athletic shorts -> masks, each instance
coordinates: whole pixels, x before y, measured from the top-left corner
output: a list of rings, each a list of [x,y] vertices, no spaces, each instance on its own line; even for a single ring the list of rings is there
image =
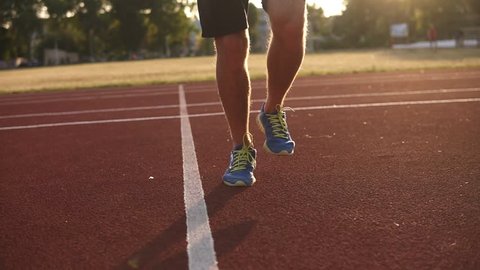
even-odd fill
[[[247,17],[249,0],[197,0],[200,19],[202,30],[202,37],[218,37],[242,31],[248,28],[248,19]],[[263,8],[266,9],[266,4],[267,0],[262,0]]]

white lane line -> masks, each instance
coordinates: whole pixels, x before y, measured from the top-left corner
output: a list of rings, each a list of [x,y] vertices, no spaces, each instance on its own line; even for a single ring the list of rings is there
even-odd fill
[[[400,76],[370,77],[348,78],[349,77],[341,78],[331,78],[323,80],[314,80],[307,78],[301,79],[294,83],[294,87],[312,86],[335,85],[365,84],[380,83],[398,82],[425,81],[443,81],[471,79],[477,79],[479,75],[475,74],[465,76],[461,76],[451,77],[450,78],[448,74],[444,76],[438,75],[429,77],[424,75],[414,76]]]
[[[172,95],[176,94],[176,91],[165,91],[163,92],[154,93],[136,94],[127,94],[109,95],[93,96],[77,97],[73,97],[69,98],[69,97],[62,98],[46,99],[32,100],[20,101],[2,102],[0,98],[0,105],[9,105],[32,104],[49,103],[54,102],[75,101],[92,100],[109,99],[113,99],[133,97],[142,97],[155,96],[168,95]]]
[[[160,91],[149,93],[136,93],[132,91],[130,94],[115,94],[95,95],[71,97],[47,98],[40,98],[38,99],[34,97],[29,100],[6,100],[6,103],[0,96],[0,106],[11,105],[32,104],[51,103],[55,102],[72,101],[97,100],[113,99],[133,97],[145,97],[152,96],[173,95],[177,95],[177,90],[172,91],[168,90],[160,90]],[[210,92],[213,90],[200,89],[202,90],[192,90],[188,92],[200,93],[201,92]]]
[[[95,124],[118,123],[133,122],[146,121],[159,120],[174,119],[178,119],[179,117],[177,114],[172,116],[147,117],[137,118],[110,119],[102,120],[86,121],[64,122],[54,123],[38,124],[32,125],[14,126],[0,127],[0,131],[5,130],[33,129],[40,128],[56,127],[65,126],[73,126],[90,125]]]
[[[33,117],[56,116],[74,115],[95,113],[116,112],[134,111],[145,110],[163,109],[170,108],[177,108],[179,105],[159,105],[157,106],[144,106],[138,107],[116,108],[103,109],[89,110],[70,111],[58,112],[34,113],[28,114],[8,115],[4,116],[0,116],[0,119],[21,118]]]
[[[297,107],[294,109],[299,111],[308,110],[338,109],[347,108],[383,107],[394,106],[417,105],[439,104],[460,103],[467,103],[480,102],[480,98],[465,98],[461,99],[430,100],[418,101],[409,101],[393,102],[373,103],[329,105],[319,106]],[[66,122],[41,124],[18,126],[12,126],[0,127],[0,131],[9,130],[16,130],[27,129],[42,128],[64,126],[71,126],[95,124],[116,123],[148,121],[156,120],[175,119],[182,118],[178,115],[173,115],[169,116],[149,117],[135,118],[113,119],[90,121]],[[213,113],[206,113],[189,115],[190,118],[219,116],[223,116],[224,112],[215,112]],[[260,110],[255,110],[251,113],[258,113]]]
[[[82,97],[91,96],[103,96],[125,94],[139,94],[143,93],[164,92],[170,91],[171,92],[177,93],[177,85],[170,87],[164,87],[158,86],[149,88],[145,88],[133,87],[121,89],[99,90],[76,90],[58,91],[48,92],[12,93],[5,96],[0,96],[0,101],[19,101],[47,99],[66,98]]]
[[[410,105],[420,105],[437,104],[460,103],[476,102],[480,102],[480,98],[468,98],[464,99],[459,99],[437,100],[411,101],[399,102],[389,102],[375,103],[353,104],[346,104],[334,105],[320,106],[298,107],[295,108],[296,111],[313,110],[331,109],[354,108],[377,107],[401,106]]]
[[[446,89],[424,90],[402,91],[383,92],[373,93],[347,94],[326,95],[320,96],[313,96],[295,97],[287,98],[287,100],[301,100],[324,99],[345,98],[368,97],[372,97],[395,96],[413,95],[432,94],[454,93],[471,92],[480,92],[480,87],[476,87],[474,88],[460,88]]]
[[[315,100],[322,99],[347,98],[366,97],[372,97],[413,95],[430,94],[456,93],[471,92],[480,92],[480,88],[455,88],[453,89],[420,90],[412,91],[404,91],[384,92],[372,93],[350,94],[324,95],[315,96],[293,97],[285,99],[288,101]],[[157,106],[127,107],[128,108],[115,108],[92,110],[69,111],[65,112],[51,112],[41,113],[21,114],[0,116],[0,119],[22,118],[31,117],[57,116],[87,114],[94,113],[117,112],[131,111],[150,110],[159,109],[176,108],[180,105],[159,105]],[[188,104],[187,107],[219,106],[221,102],[206,102],[202,103],[196,103]],[[264,99],[255,99],[251,102],[256,103],[264,102]]]
[[[312,77],[308,77],[298,78],[293,85],[294,88],[318,86],[342,85],[361,84],[386,83],[394,82],[417,81],[452,81],[470,79],[478,79],[480,73],[463,73],[459,74],[453,74],[454,78],[451,74],[440,75],[436,74],[430,76],[426,74],[413,74],[406,76],[391,75],[385,76],[351,77],[348,75],[344,75],[344,77],[332,78],[326,78],[321,75]],[[192,85],[188,87],[188,92],[195,89],[208,89],[211,91],[216,91],[216,88],[212,86],[204,86]],[[252,81],[252,88],[265,87],[265,82],[261,81]]]
[[[218,269],[212,234],[211,233],[205,200],[198,165],[187,107],[183,85],[179,85],[179,96],[183,160],[184,195],[187,227],[187,247],[189,263],[189,270],[195,270]]]
[[[297,88],[317,86],[340,85],[360,84],[383,83],[403,81],[429,81],[452,80],[475,79],[479,77],[478,73],[474,72],[464,73],[449,73],[444,75],[432,74],[433,75],[425,74],[392,75],[363,77],[327,78],[314,79],[308,78],[301,78],[294,83],[293,87]],[[104,92],[91,92],[97,97],[91,98],[88,93],[68,93],[69,97],[51,97],[38,93],[38,97],[34,94],[29,94],[29,96],[7,97],[4,98],[0,97],[0,105],[32,104],[43,103],[67,101],[86,100],[99,98],[106,99],[111,98],[132,97],[141,96],[150,96],[151,92],[158,91],[166,92],[171,91],[169,87],[162,87],[155,89],[132,89],[116,90]],[[187,92],[212,92],[216,91],[216,87],[211,87],[207,85],[190,85]],[[264,87],[265,82],[255,81],[251,83],[254,87]],[[172,90],[174,91],[168,94],[176,94],[176,90]],[[62,93],[57,94],[61,95]]]

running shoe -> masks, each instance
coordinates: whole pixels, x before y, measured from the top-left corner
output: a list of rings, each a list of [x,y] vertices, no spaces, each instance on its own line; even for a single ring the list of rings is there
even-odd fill
[[[223,181],[225,185],[232,186],[252,186],[256,180],[253,174],[253,170],[255,169],[256,165],[256,157],[257,151],[253,148],[253,144],[249,143],[248,136],[252,137],[250,134],[246,134],[244,138],[244,143],[234,148],[230,156],[230,162],[228,167],[223,176]]]
[[[276,112],[270,114],[264,112],[264,105],[262,105],[261,111],[257,118],[257,123],[261,131],[265,134],[266,138],[265,142],[263,146],[266,151],[272,154],[277,155],[292,155],[294,152],[295,143],[292,139],[290,135],[286,121],[286,115],[285,110],[294,110],[288,107],[283,107],[283,108],[279,105],[276,106]]]

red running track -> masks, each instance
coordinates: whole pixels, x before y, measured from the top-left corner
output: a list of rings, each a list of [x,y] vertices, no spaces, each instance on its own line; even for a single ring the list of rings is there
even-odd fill
[[[272,157],[261,150],[263,138],[252,120],[252,130],[259,153],[256,186],[247,189],[227,187],[220,183],[230,148],[227,128],[213,83],[185,84],[187,106],[218,267],[222,269],[480,269],[480,263],[480,123],[480,69],[324,76],[299,79],[292,90],[286,105],[298,110],[289,113],[289,126],[298,146],[293,157]],[[188,269],[182,149],[178,85],[135,88],[7,95],[0,97],[0,216],[0,269]],[[253,108],[258,109],[264,96],[264,83],[253,82]]]

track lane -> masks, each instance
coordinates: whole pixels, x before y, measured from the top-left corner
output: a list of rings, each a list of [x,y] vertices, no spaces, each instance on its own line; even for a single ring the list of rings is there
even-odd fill
[[[150,118],[154,117],[159,118],[171,116],[178,118],[178,108],[169,108],[165,109],[156,110],[134,111],[115,112],[105,113],[99,113],[80,115],[66,115],[50,116],[34,117],[20,118],[0,119],[0,127],[15,126],[43,124],[67,123],[104,121],[109,122],[113,122],[116,120],[121,121],[127,119],[146,118]]]
[[[437,104],[331,110],[297,111],[289,114],[289,123],[298,145],[296,154],[285,167],[285,160],[267,156],[261,149],[261,134],[252,127],[260,155],[256,174],[259,181],[253,189],[233,189],[224,187],[220,180],[226,165],[230,145],[225,120],[221,112],[212,117],[190,117],[220,269],[296,268],[429,268],[434,265],[442,269],[474,269],[480,261],[475,251],[480,247],[473,239],[478,238],[480,207],[476,198],[480,191],[478,164],[479,103]],[[187,265],[185,226],[181,181],[176,177],[180,169],[178,119],[153,121],[0,132],[2,161],[2,192],[13,190],[12,195],[0,201],[2,216],[18,216],[2,227],[1,260],[10,265],[56,266],[61,264],[84,267],[129,269],[136,265],[147,269],[162,268],[186,269]],[[479,81],[474,79],[447,81],[446,76],[469,77],[457,72],[435,72],[445,79],[426,82],[386,82],[353,84],[337,87],[330,85],[294,88],[291,97],[301,97],[310,94],[339,94],[463,87],[479,87]],[[353,97],[311,101],[289,100],[293,107],[339,103],[397,101],[410,99],[402,95],[391,97]],[[155,187],[123,183],[119,185],[120,172],[135,173],[147,169],[155,170],[155,179],[165,180],[169,184]],[[188,103],[219,101],[210,83],[186,86]],[[94,109],[118,108],[159,102],[148,97],[139,97],[116,104],[114,99],[99,100]],[[101,115],[83,115],[77,119],[146,116],[154,112],[148,110],[142,113],[108,113]],[[477,97],[471,93],[419,95],[415,100]],[[220,112],[219,104],[210,106],[189,106],[189,113]],[[79,230],[66,229],[55,222],[68,213]],[[263,97],[262,83],[255,82],[255,98]],[[89,106],[90,102],[74,101],[67,108]],[[71,175],[78,177],[77,182],[62,181]],[[21,259],[20,254],[31,254],[29,263]],[[60,258],[50,255],[65,246],[74,247],[56,253]],[[42,106],[18,110],[37,112]],[[97,171],[105,165],[116,170]],[[45,251],[40,251],[40,241],[47,244]],[[114,149],[126,158],[105,150]],[[375,74],[396,78],[398,74]],[[265,164],[272,164],[277,170],[269,170]],[[371,79],[373,74],[355,76]],[[305,79],[307,85],[318,79]],[[30,224],[21,224],[26,220],[36,220]],[[8,173],[8,182],[3,179],[4,172]],[[20,197],[26,201],[14,205]],[[335,76],[337,82],[346,76]],[[60,102],[56,110],[63,110]],[[104,219],[88,220],[100,216]]]
[[[64,91],[60,90],[55,91],[43,91],[27,92],[13,93],[0,95],[0,103],[3,102],[26,101],[59,99],[64,98],[71,98],[94,97],[98,98],[126,94],[151,93],[160,91],[165,92],[176,91],[176,85],[156,85],[154,86],[142,86],[133,88],[131,87],[114,87],[95,89],[84,89],[68,90]]]
[[[14,131],[0,134],[2,159],[0,170],[2,174],[0,186],[2,195],[0,199],[1,215],[5,218],[0,221],[0,234],[2,238],[0,252],[5,269],[31,268],[42,269],[107,269],[115,267],[127,269],[132,265],[151,267],[160,267],[164,264],[181,269],[187,266],[182,177],[182,165],[178,119],[161,122],[149,122],[115,125],[71,127],[25,131]]]
[[[407,96],[438,94],[436,95],[453,94],[457,93],[460,94],[475,93],[480,92],[480,87],[470,87],[468,88],[450,88],[418,90],[400,91],[380,92],[358,93],[334,94],[326,95],[302,96],[288,97],[286,101],[302,101],[326,99],[360,98],[375,97],[384,97]],[[110,108],[88,109],[78,110],[41,112],[17,114],[8,114],[0,116],[0,119],[6,119],[38,117],[66,116],[75,115],[83,115],[103,113],[131,112],[157,110],[175,108],[179,108],[179,105],[173,104],[167,104],[163,105],[144,106],[134,107],[116,107]],[[187,107],[194,107],[217,106],[221,105],[220,101],[214,102],[204,102],[187,104]],[[258,103],[265,102],[263,98],[250,100],[253,103]]]
[[[328,95],[351,94],[356,94],[380,92],[390,92],[413,91],[429,90],[448,89],[459,89],[480,87],[480,81],[476,78],[472,78],[467,80],[451,80],[445,79],[444,81],[431,84],[427,82],[414,82],[404,81],[392,83],[388,82],[368,82],[363,84],[351,85],[344,85],[340,84],[334,85],[298,85],[294,84],[288,96],[290,98],[305,96]],[[187,85],[185,90],[189,93],[190,103],[195,103],[210,102],[213,100],[219,100],[215,90],[204,92],[191,92],[187,90],[191,88]],[[265,87],[257,86],[253,86],[252,91],[252,99],[259,99],[265,97]],[[317,79],[318,83],[323,81],[323,77],[318,77]]]
[[[307,77],[297,79],[294,84],[295,87],[328,86],[333,86],[338,87],[346,84],[351,86],[351,84],[357,85],[384,83],[388,84],[401,82],[405,83],[412,82],[418,83],[425,82],[429,84],[436,84],[436,81],[441,84],[446,82],[465,81],[469,81],[474,80],[480,76],[480,71],[473,69],[471,70],[434,70],[426,72],[422,71],[414,72],[365,73],[355,74],[327,75],[321,76],[322,80],[314,79]],[[77,99],[82,100],[82,98],[93,99],[107,99],[110,97],[116,98],[122,95],[141,96],[143,95],[169,93],[170,92],[176,93],[177,85],[168,85],[150,86],[144,86],[132,88],[119,87],[117,88],[91,89],[85,89],[72,91],[34,92],[8,94],[0,95],[0,104],[5,103],[19,101],[32,102],[61,101],[64,99]],[[208,90],[207,92],[215,92],[216,87],[212,83],[207,82],[190,84],[187,87],[189,92],[201,92]],[[261,80],[252,82],[253,88],[265,89],[265,82]]]
[[[412,100],[398,101],[376,102],[358,103],[350,104],[341,104],[319,105],[312,106],[296,107],[296,110],[301,111],[330,110],[336,110],[350,108],[388,107],[397,106],[416,106],[436,104],[450,104],[473,103],[480,102],[480,97],[478,98],[461,98],[445,99],[423,100]],[[164,116],[150,116],[144,117],[122,118],[106,119],[94,120],[80,121],[44,123],[25,125],[4,126],[0,127],[0,131],[45,128],[51,128],[67,126],[78,126],[89,125],[108,124],[129,123],[134,122],[155,121],[175,119],[181,119],[185,116],[177,115],[166,115]],[[203,113],[198,113],[189,115],[188,118],[223,116],[224,112],[207,112]],[[251,114],[257,114],[260,110],[251,110]]]
[[[0,115],[24,114],[28,113],[47,112],[69,111],[88,110],[111,108],[134,107],[164,105],[171,105],[177,103],[171,102],[177,98],[177,92],[172,92],[164,95],[146,96],[121,97],[112,99],[97,99],[97,98],[77,100],[62,100],[58,102],[31,104],[0,104]]]
[[[261,150],[261,134],[253,128],[259,154],[256,174],[258,181],[254,188],[220,196],[218,189],[229,190],[218,185],[226,163],[230,144],[224,118],[193,119],[194,136],[198,138],[197,151],[209,209],[215,209],[210,217],[218,254],[220,268],[230,269],[341,268],[429,268],[433,267],[470,269],[480,261],[476,251],[479,246],[474,240],[478,234],[480,206],[476,197],[480,191],[479,170],[475,164],[480,160],[480,146],[476,137],[480,130],[480,107],[475,104],[451,104],[412,107],[349,109],[341,111],[296,112],[290,114],[289,123],[298,144],[294,157],[271,157]],[[214,137],[214,144],[204,139]]]

